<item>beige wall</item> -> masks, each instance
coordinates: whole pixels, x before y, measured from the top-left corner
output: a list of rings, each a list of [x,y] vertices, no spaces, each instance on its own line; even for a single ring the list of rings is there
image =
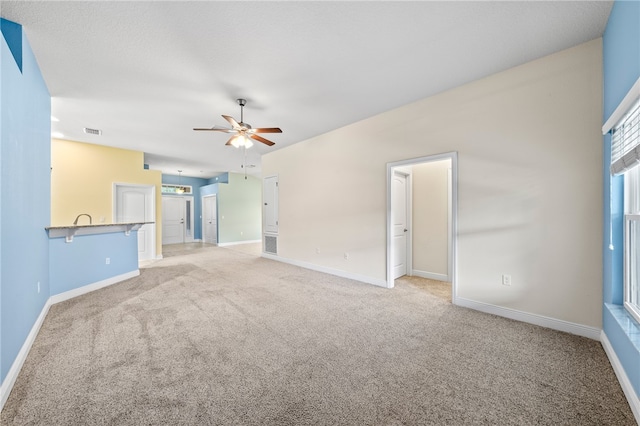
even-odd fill
[[[442,160],[416,165],[411,168],[412,190],[412,250],[413,254],[412,261],[414,274],[426,273],[431,278],[445,279],[448,274],[448,215],[449,193],[448,178],[452,160]]]
[[[601,163],[602,47],[598,39],[379,115],[263,156],[263,176],[279,175],[279,256],[381,280],[386,280],[386,163],[451,151],[458,151],[458,297],[600,328],[601,324],[601,239],[602,193]],[[501,285],[501,274],[512,275],[511,287]],[[343,258],[343,252],[350,252],[349,260]]]
[[[52,170],[51,175],[51,226],[71,225],[78,213],[87,213],[91,215],[94,223],[113,223],[113,183],[125,183],[155,185],[156,189],[156,255],[162,255],[161,196],[161,171],[144,170],[144,157],[142,152],[64,140],[53,139],[51,149]]]

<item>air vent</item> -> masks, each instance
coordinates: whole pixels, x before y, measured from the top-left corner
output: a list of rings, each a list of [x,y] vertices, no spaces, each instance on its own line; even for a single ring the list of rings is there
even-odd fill
[[[264,236],[265,240],[265,247],[264,249],[265,253],[273,254],[277,254],[277,237],[273,236],[268,236],[266,235]]]
[[[97,129],[85,128],[82,130],[87,134],[97,135],[101,135],[102,133],[102,131]]]

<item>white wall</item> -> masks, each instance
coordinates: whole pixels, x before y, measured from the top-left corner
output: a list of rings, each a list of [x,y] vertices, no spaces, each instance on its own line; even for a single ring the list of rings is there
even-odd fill
[[[386,163],[451,151],[458,151],[458,297],[496,305],[594,327],[601,328],[601,218],[602,214],[601,137],[599,130],[602,113],[602,39],[598,39],[353,124],[263,156],[263,176],[279,174],[280,220],[278,256],[382,280],[386,280]],[[503,272],[512,276],[512,287],[500,283]],[[349,260],[344,259],[343,252],[350,252]]]
[[[413,202],[412,206],[412,263],[414,274],[432,277],[448,275],[448,213],[449,195],[448,178],[452,160],[443,160],[414,165],[411,173]]]

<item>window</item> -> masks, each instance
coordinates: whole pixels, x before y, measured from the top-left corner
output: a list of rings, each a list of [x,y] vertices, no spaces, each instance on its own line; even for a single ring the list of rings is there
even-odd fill
[[[640,98],[635,103],[612,130],[612,149],[611,170],[612,174],[620,174],[636,166],[640,161]]]
[[[635,166],[624,173],[624,185],[625,191],[624,195],[625,229],[625,235],[624,262],[625,266],[624,281],[624,303],[626,308],[637,321],[640,322],[640,167]]]
[[[160,191],[164,194],[192,194],[192,186],[186,185],[178,185],[166,184],[162,184],[162,191]]]
[[[627,311],[640,323],[640,167],[637,166],[640,162],[640,78],[635,85],[605,125],[602,131],[611,131],[611,174],[616,175],[624,174],[624,305]]]

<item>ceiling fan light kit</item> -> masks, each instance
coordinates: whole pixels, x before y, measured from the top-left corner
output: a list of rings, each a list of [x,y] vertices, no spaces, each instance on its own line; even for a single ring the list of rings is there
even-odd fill
[[[253,128],[248,123],[244,123],[243,109],[247,102],[246,99],[239,98],[237,101],[241,108],[241,119],[239,122],[232,117],[227,115],[221,115],[225,120],[231,124],[232,128],[227,128],[214,126],[211,128],[194,128],[195,131],[212,131],[228,133],[236,133],[227,141],[226,145],[230,145],[237,148],[244,147],[245,149],[253,146],[251,139],[262,143],[268,146],[273,146],[275,143],[265,138],[258,135],[258,133],[282,133],[281,129],[276,127],[272,128]]]

